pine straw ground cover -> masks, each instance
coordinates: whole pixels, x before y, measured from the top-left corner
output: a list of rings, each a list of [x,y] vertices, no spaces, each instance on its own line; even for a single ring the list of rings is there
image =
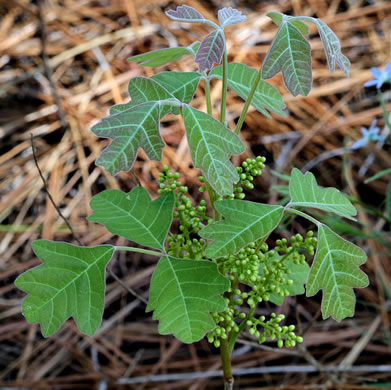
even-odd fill
[[[164,0],[50,1],[8,0],[0,3],[0,310],[0,387],[47,389],[83,388],[186,389],[221,389],[218,355],[206,341],[188,346],[157,333],[157,323],[144,313],[148,282],[155,265],[155,258],[123,253],[110,262],[103,324],[94,338],[82,335],[71,319],[51,339],[43,339],[38,326],[28,324],[19,311],[23,295],[13,284],[16,276],[40,262],[32,253],[31,242],[37,238],[76,241],[48,198],[33,158],[30,135],[34,137],[37,161],[47,182],[47,189],[79,239],[87,246],[108,242],[123,245],[123,240],[104,231],[102,227],[86,221],[91,195],[108,188],[132,189],[135,184],[134,178],[125,172],[114,178],[93,163],[105,143],[88,131],[94,121],[106,115],[109,106],[127,101],[127,81],[137,75],[152,75],[154,70],[126,61],[127,57],[153,49],[178,45],[185,46],[205,35],[206,29],[200,25],[180,26],[165,17],[164,10],[175,7],[175,2]],[[365,185],[364,179],[383,169],[391,167],[390,146],[380,149],[369,147],[344,154],[344,142],[359,139],[361,126],[368,127],[375,117],[383,127],[382,114],[374,89],[363,89],[363,83],[371,78],[370,66],[382,67],[391,60],[391,5],[390,1],[334,0],[248,1],[204,1],[190,0],[185,2],[212,19],[218,8],[234,5],[249,16],[246,22],[229,30],[230,61],[244,62],[258,69],[276,29],[265,13],[270,10],[319,17],[330,25],[342,42],[343,52],[352,62],[351,77],[347,80],[339,70],[332,75],[328,71],[319,38],[312,29],[314,88],[308,97],[293,98],[287,94],[279,76],[271,81],[284,93],[289,117],[268,119],[253,111],[248,115],[242,137],[247,146],[247,154],[239,158],[261,154],[268,158],[268,169],[258,182],[258,191],[250,196],[265,202],[268,186],[287,184],[271,174],[271,168],[286,174],[292,165],[314,171],[323,185],[342,189],[369,206],[358,205],[360,225],[353,225],[363,234],[358,243],[370,254],[364,270],[370,275],[370,288],[356,290],[358,301],[355,317],[338,323],[330,319],[323,322],[319,315],[320,293],[313,299],[288,299],[278,311],[295,318],[305,341],[303,347],[289,350],[260,346],[249,339],[243,339],[233,358],[237,387],[245,389],[318,389],[370,389],[384,382],[391,389],[391,341],[390,326],[391,290],[390,223],[375,214],[385,212],[379,205],[391,191],[389,175]],[[191,190],[197,183],[197,173],[192,170],[182,124],[170,117],[163,122],[163,135],[167,144],[162,162],[149,161],[140,153],[135,169],[143,185],[155,196],[158,186],[158,173],[163,163],[176,167]],[[241,101],[229,95],[229,125],[232,129],[242,106]],[[188,57],[165,68],[186,71],[195,69]],[[201,89],[197,94],[197,108],[205,109]],[[300,232],[303,228],[298,220],[286,230]],[[219,96],[220,84],[214,83],[211,94]],[[179,374],[168,382],[158,375]],[[273,191],[272,201],[277,201],[278,193]],[[391,101],[389,88],[385,100]],[[201,194],[193,190],[193,196],[199,198]]]

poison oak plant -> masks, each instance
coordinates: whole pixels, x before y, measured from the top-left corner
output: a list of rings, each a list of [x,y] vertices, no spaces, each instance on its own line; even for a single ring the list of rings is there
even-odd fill
[[[230,156],[242,154],[245,149],[238,135],[250,104],[267,117],[271,111],[284,116],[284,104],[278,90],[266,81],[281,71],[286,86],[293,95],[306,95],[311,91],[312,78],[310,46],[305,38],[309,31],[307,22],[316,23],[332,73],[337,65],[348,75],[350,61],[342,54],[337,37],[323,21],[310,17],[294,17],[275,12],[267,14],[279,28],[260,70],[238,63],[228,63],[224,31],[226,27],[243,21],[247,18],[233,8],[224,8],[218,12],[219,25],[206,19],[194,8],[184,5],[165,13],[174,21],[207,24],[212,30],[201,43],[196,42],[187,47],[169,48],[135,56],[129,59],[144,66],[158,66],[181,59],[185,55],[194,56],[199,72],[163,72],[150,77],[134,77],[129,84],[130,103],[112,106],[109,115],[91,129],[97,136],[113,140],[96,161],[112,174],[132,170],[139,148],[143,148],[150,159],[161,161],[164,143],[159,132],[159,120],[169,113],[182,116],[194,167],[202,171],[200,191],[208,193],[210,211],[204,199],[196,206],[175,174],[166,165],[159,177],[160,184],[159,197],[153,201],[145,188],[137,186],[128,193],[117,190],[106,190],[93,197],[90,204],[94,212],[88,219],[103,225],[111,232],[150,249],[105,245],[86,248],[65,243],[40,240],[33,242],[33,250],[43,263],[19,276],[15,282],[18,288],[28,293],[23,304],[23,312],[28,322],[40,322],[43,335],[47,337],[56,332],[66,319],[72,316],[82,332],[92,336],[101,324],[105,289],[105,269],[115,251],[139,252],[156,256],[158,261],[151,281],[147,309],[159,323],[159,333],[173,335],[185,343],[193,343],[205,337],[221,351],[226,388],[232,388],[230,354],[240,333],[246,330],[262,343],[269,339],[277,341],[278,346],[292,347],[303,339],[294,333],[295,325],[282,325],[285,316],[272,314],[269,318],[255,316],[255,308],[265,300],[281,306],[284,297],[305,293],[310,297],[323,289],[322,311],[324,319],[330,316],[339,321],[354,314],[355,298],[353,287],[367,287],[368,279],[358,267],[366,261],[366,255],[360,248],[345,240],[311,215],[311,208],[319,209],[353,220],[357,211],[347,198],[336,189],[319,187],[312,173],[302,174],[297,168],[292,171],[289,186],[290,201],[286,206],[261,204],[244,200],[244,189],[253,189],[253,179],[263,172],[265,158],[247,159],[238,168],[231,165]],[[311,230],[303,237],[298,234],[287,240],[277,240],[274,248],[268,246],[267,239],[287,214],[298,215],[310,221],[317,229],[317,239]],[[228,129],[225,119],[227,86],[246,101],[235,131]],[[213,118],[209,84],[212,79],[222,80],[220,122]],[[189,104],[200,82],[204,84],[207,113],[195,109]],[[178,230],[170,232],[173,219],[179,220]],[[312,268],[307,263],[313,257]]]

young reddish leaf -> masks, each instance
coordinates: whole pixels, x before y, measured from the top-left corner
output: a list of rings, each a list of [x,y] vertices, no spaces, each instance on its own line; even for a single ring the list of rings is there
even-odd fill
[[[230,25],[238,24],[246,20],[248,18],[244,15],[242,15],[242,13],[236,9],[230,7],[228,8],[224,8],[219,10],[218,13],[218,19],[222,28],[223,27]]]
[[[174,20],[182,22],[196,23],[199,22],[205,22],[207,19],[204,18],[202,14],[195,9],[187,5],[177,6],[176,10],[169,10],[165,12],[167,16]]]
[[[225,40],[223,32],[219,28],[210,33],[205,37],[201,43],[200,47],[196,54],[195,61],[199,66],[199,73],[212,69],[213,64],[220,64],[222,59],[223,54],[225,49]]]

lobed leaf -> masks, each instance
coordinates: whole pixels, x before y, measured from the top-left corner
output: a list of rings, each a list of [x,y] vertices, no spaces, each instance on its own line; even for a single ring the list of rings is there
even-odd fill
[[[197,52],[195,59],[195,62],[198,64],[200,73],[212,69],[213,64],[220,64],[222,59],[223,54],[225,49],[225,37],[221,29],[214,30],[205,37],[201,43],[200,47]]]
[[[206,179],[218,194],[222,196],[232,194],[233,190],[233,183],[238,181],[239,177],[237,171],[230,161],[228,156],[232,154],[239,154],[244,152],[244,147],[239,137],[224,126],[212,117],[207,114],[197,110],[191,106],[185,105],[183,108],[183,114],[187,137],[192,158],[193,163],[196,168],[200,168]]]
[[[307,283],[307,296],[313,296],[321,289],[323,290],[322,309],[322,316],[325,319],[331,316],[339,321],[347,317],[353,316],[355,305],[355,296],[353,291],[353,287],[366,287],[368,284],[368,279],[365,273],[358,267],[366,262],[366,254],[358,247],[340,237],[325,225],[321,224],[319,228],[318,237],[318,244],[316,254],[310,272]]]
[[[105,280],[105,269],[113,254],[114,248],[108,245],[86,248],[82,248],[66,243],[39,240],[33,242],[32,246],[35,253],[44,263],[22,274],[16,279],[15,284],[18,288],[28,293],[22,305],[23,313],[29,323],[40,323],[43,336],[48,337],[55,333],[59,328],[69,317],[73,316],[81,332],[92,336],[101,324],[104,304]]]
[[[331,73],[333,73],[335,69],[336,62],[346,75],[349,78],[349,74],[350,62],[348,58],[342,54],[341,49],[341,45],[339,40],[335,33],[330,29],[326,23],[321,20],[316,18],[312,18],[318,29],[321,40],[323,44],[326,55],[328,65]]]
[[[90,204],[95,213],[87,217],[87,219],[104,225],[111,233],[116,234],[143,245],[158,249],[163,249],[165,240],[172,221],[175,198],[173,191],[164,194],[152,201],[146,189],[142,187],[134,187],[128,194],[116,189],[108,190],[102,192],[92,198]]]
[[[216,210],[226,218],[222,221],[214,222],[202,229],[199,233],[202,238],[213,240],[208,246],[206,251],[206,255],[211,258],[221,257],[230,254],[236,254],[242,248],[249,243],[265,236],[273,230],[278,224],[282,216],[284,208],[281,206],[273,206],[241,200],[223,200],[215,202]]]
[[[191,343],[202,339],[206,332],[214,328],[215,324],[209,312],[223,311],[227,306],[221,295],[230,288],[230,282],[218,272],[216,264],[208,261],[178,259],[170,256],[163,256],[160,260],[151,280],[149,301],[146,311],[154,310],[153,319],[160,319],[159,333],[164,335],[172,333],[180,340],[185,343]]]
[[[111,115],[103,119],[96,125],[92,127],[91,131],[98,136],[105,138],[110,138],[114,141],[101,153],[95,164],[101,165],[113,175],[117,174],[121,171],[129,171],[132,167],[137,155],[139,148],[142,147],[150,159],[155,160],[161,160],[162,150],[165,145],[160,135],[159,127],[161,117],[170,112],[178,114],[180,109],[177,106],[179,102],[176,98],[154,80],[143,77],[135,77],[129,83],[129,92],[132,99],[129,103],[113,106],[110,111]]]
[[[201,74],[196,72],[163,72],[150,77],[155,81],[181,102],[185,103],[189,103],[192,99],[197,88],[201,78]]]
[[[229,25],[239,24],[247,19],[248,18],[239,11],[230,7],[227,8],[223,8],[218,11],[218,19],[221,26],[223,28]]]
[[[285,105],[279,92],[275,87],[265,81],[261,80],[258,84],[257,88],[253,97],[251,103],[255,108],[266,116],[271,117],[267,110],[274,112],[282,116],[286,116],[283,110]],[[257,74],[257,70],[244,64],[236,63],[230,63],[228,66],[228,77],[227,82],[229,87],[233,89],[239,96],[245,100],[247,100],[251,89]],[[208,75],[222,80],[222,66],[214,68]]]
[[[185,55],[190,54],[194,56],[199,46],[200,42],[197,41],[190,45],[186,47],[182,47],[166,48],[153,51],[133,56],[127,59],[128,61],[135,62],[139,62],[141,66],[156,67],[164,65],[170,62],[178,61]]]
[[[284,276],[286,280],[291,280],[294,282],[290,285],[287,283],[282,284],[280,287],[288,291],[290,296],[294,296],[304,294],[305,290],[304,286],[307,280],[310,269],[309,265],[307,263],[301,264],[295,264],[292,260],[288,259],[286,262],[286,266],[289,273]],[[274,292],[271,292],[269,300],[273,303],[277,305],[282,305],[284,301],[285,297],[278,294]],[[283,256],[276,254],[275,256],[268,258],[267,263],[270,264],[276,260],[280,261]],[[260,275],[264,276],[264,267],[267,265],[262,262],[259,272]]]
[[[207,21],[200,12],[195,9],[187,5],[177,6],[176,10],[169,10],[165,12],[167,16],[176,21],[192,23],[203,22]]]
[[[268,52],[262,66],[262,78],[267,79],[271,78],[282,70],[284,83],[293,96],[300,95],[307,96],[312,86],[311,49],[309,44],[296,26],[287,18],[283,18],[276,35]]]
[[[289,190],[291,198],[290,206],[308,207],[315,208],[334,213],[344,217],[349,218],[356,215],[357,211],[346,196],[334,188],[323,188],[318,185],[314,176],[311,172],[307,172],[304,176],[297,168],[294,168],[291,173],[291,177],[289,185]]]

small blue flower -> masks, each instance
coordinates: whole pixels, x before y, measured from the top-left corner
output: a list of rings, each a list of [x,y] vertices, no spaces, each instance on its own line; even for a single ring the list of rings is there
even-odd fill
[[[377,89],[380,89],[385,82],[391,82],[391,62],[386,65],[384,70],[383,72],[378,69],[379,68],[374,68],[374,67],[370,69],[371,72],[374,77],[374,79],[369,81],[364,84],[365,87],[376,86]]]
[[[367,129],[363,127],[361,129],[362,134],[362,138],[358,140],[352,145],[352,149],[358,149],[363,147],[367,145],[371,141],[384,141],[386,138],[386,136],[380,135],[378,134],[380,130],[376,125],[377,119],[373,120],[371,125],[369,129]]]

